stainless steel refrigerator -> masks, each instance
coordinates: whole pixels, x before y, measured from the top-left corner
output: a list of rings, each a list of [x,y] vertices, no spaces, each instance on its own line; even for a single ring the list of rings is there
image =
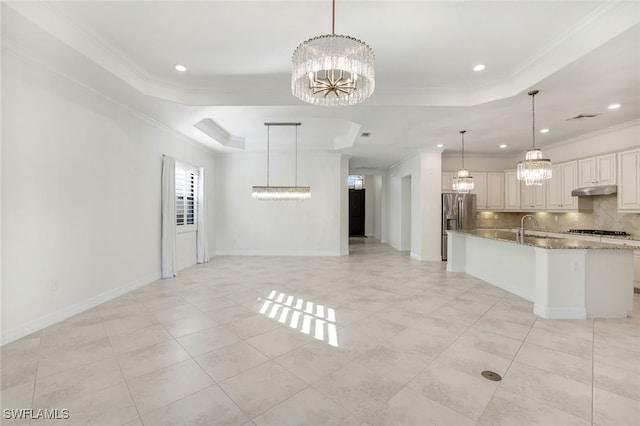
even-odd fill
[[[441,236],[441,254],[443,262],[447,260],[447,230],[456,230],[460,229],[469,230],[475,230],[477,222],[476,213],[476,194],[442,193],[442,213]]]

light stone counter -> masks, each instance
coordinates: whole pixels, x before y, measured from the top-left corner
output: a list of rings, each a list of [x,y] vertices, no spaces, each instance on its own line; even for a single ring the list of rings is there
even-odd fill
[[[519,241],[514,231],[478,230],[474,231],[448,231],[448,253],[447,272],[464,272],[533,302],[535,314],[544,318],[559,319],[606,318],[625,317],[633,305],[633,275],[634,247],[628,245],[603,243],[580,239],[527,236]]]
[[[465,234],[485,238],[503,241],[547,249],[594,249],[617,250],[635,250],[632,246],[620,244],[612,244],[571,238],[569,233],[566,237],[555,237],[539,235],[532,235],[532,232],[527,231],[524,238],[519,238],[515,231],[501,230],[479,229],[477,230],[465,230],[453,231]]]

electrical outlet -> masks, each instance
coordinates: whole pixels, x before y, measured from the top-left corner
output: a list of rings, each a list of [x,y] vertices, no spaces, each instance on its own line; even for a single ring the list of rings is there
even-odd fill
[[[57,291],[59,282],[57,281],[59,280],[52,280],[51,283],[51,290],[53,291]]]
[[[554,221],[557,222],[558,222],[558,215],[554,215]]]

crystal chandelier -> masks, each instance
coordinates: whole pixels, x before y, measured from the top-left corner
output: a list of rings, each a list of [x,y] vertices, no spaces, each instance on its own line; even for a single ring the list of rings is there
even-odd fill
[[[264,123],[267,128],[267,175],[266,186],[252,186],[252,197],[259,200],[302,200],[309,199],[311,195],[309,186],[297,186],[297,161],[298,155],[297,151],[298,141],[298,134],[297,129],[302,123]],[[270,186],[269,182],[270,172],[269,168],[270,164],[270,126],[295,126],[295,186]]]
[[[533,146],[526,152],[524,161],[520,161],[517,166],[517,180],[524,180],[527,186],[538,185],[542,185],[544,181],[552,177],[551,160],[543,158],[541,150],[535,147],[535,113],[534,96],[540,92],[537,90],[533,90],[528,93],[531,97],[532,101],[532,124]]]
[[[464,133],[466,133],[466,130],[461,130],[460,132],[462,136],[462,168],[458,171],[456,175],[452,180],[452,189],[459,193],[469,193],[474,187],[474,183],[473,178],[470,174],[468,170],[464,168]]]
[[[344,106],[357,104],[371,96],[375,88],[374,54],[372,49],[365,43],[353,37],[335,34],[335,0],[333,0],[332,29],[332,34],[316,36],[300,44],[293,53],[292,82],[292,91],[293,95],[310,104],[325,106]]]

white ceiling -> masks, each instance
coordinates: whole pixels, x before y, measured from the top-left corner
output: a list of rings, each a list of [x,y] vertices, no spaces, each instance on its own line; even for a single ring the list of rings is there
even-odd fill
[[[459,151],[461,129],[466,129],[466,151],[483,155],[518,156],[531,145],[531,100],[527,93],[531,89],[541,90],[536,99],[536,128],[550,128],[550,133],[536,135],[536,144],[542,147],[640,118],[640,2],[584,1],[389,1],[336,0],[336,32],[359,38],[371,46],[376,54],[376,91],[370,99],[355,107],[327,108],[305,105],[290,94],[291,55],[299,43],[314,36],[331,32],[331,0],[193,2],[2,2],[2,48],[29,57],[220,152],[265,148],[265,121],[300,121],[300,149],[332,149],[352,156],[350,168],[384,168],[421,150],[439,150],[435,144],[442,143],[446,152]],[[193,126],[204,119],[216,130],[207,135]],[[566,120],[579,114],[601,114],[593,119]],[[188,67],[187,73],[177,73],[172,67],[179,63]],[[480,62],[486,65],[485,71],[475,73],[471,68]],[[606,110],[614,101],[623,105],[616,111]],[[371,137],[360,137],[361,132],[371,132]],[[509,145],[505,151],[497,147],[502,143]]]

